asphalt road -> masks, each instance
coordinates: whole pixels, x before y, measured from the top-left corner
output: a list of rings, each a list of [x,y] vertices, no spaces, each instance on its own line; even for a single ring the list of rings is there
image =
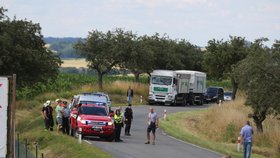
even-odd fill
[[[156,135],[156,145],[144,144],[146,140],[146,127],[147,129],[146,119],[150,106],[133,106],[134,118],[132,125],[131,132],[131,136],[124,136],[124,128],[122,129],[121,138],[124,142],[107,142],[103,140],[92,138],[85,140],[89,143],[101,148],[106,151],[118,158],[220,158],[223,156],[218,153],[202,148],[196,146],[176,139],[172,137],[167,135],[159,129],[157,130]],[[164,109],[166,109],[168,113],[183,111],[195,110],[203,108],[206,108],[211,105],[202,105],[204,106],[180,107],[154,106],[152,106],[157,114],[161,117],[163,116]]]

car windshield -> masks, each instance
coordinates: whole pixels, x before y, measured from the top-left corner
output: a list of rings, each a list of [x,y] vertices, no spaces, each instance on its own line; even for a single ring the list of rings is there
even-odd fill
[[[79,107],[79,112],[80,114],[89,115],[95,115],[102,116],[106,116],[108,115],[106,110],[105,109],[105,108],[96,107],[84,106],[80,108]]]
[[[207,91],[207,93],[215,93],[216,94],[218,90],[218,88],[208,88]]]
[[[152,84],[163,85],[171,85],[172,83],[172,77],[160,76],[152,76]]]
[[[101,106],[106,106],[106,103],[93,101],[80,101],[81,104],[93,104]]]
[[[230,92],[225,92],[224,95],[227,96],[231,96],[233,94]]]

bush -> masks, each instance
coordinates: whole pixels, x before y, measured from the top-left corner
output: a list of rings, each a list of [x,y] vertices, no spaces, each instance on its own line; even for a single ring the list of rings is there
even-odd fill
[[[228,141],[232,143],[235,143],[236,139],[237,135],[236,137],[236,133],[238,133],[238,131],[236,125],[235,126],[234,122],[230,122],[227,126],[226,128],[226,132],[224,136],[225,141]]]

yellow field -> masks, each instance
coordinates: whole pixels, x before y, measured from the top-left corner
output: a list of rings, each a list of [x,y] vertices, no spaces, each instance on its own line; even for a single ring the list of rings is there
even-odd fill
[[[83,68],[87,68],[87,64],[88,64],[86,60],[84,59],[64,59],[62,64],[61,67],[68,67]]]

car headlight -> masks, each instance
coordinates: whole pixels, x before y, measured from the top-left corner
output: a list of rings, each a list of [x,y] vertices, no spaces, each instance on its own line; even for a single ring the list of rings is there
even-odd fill
[[[108,123],[109,126],[113,125],[113,121],[109,122]]]
[[[173,95],[172,94],[168,94],[167,98],[168,96],[168,99],[172,99],[173,97]]]
[[[83,124],[91,124],[93,122],[89,120],[81,120],[79,121]]]
[[[88,122],[86,120],[82,120],[80,121],[82,124],[86,124]]]

